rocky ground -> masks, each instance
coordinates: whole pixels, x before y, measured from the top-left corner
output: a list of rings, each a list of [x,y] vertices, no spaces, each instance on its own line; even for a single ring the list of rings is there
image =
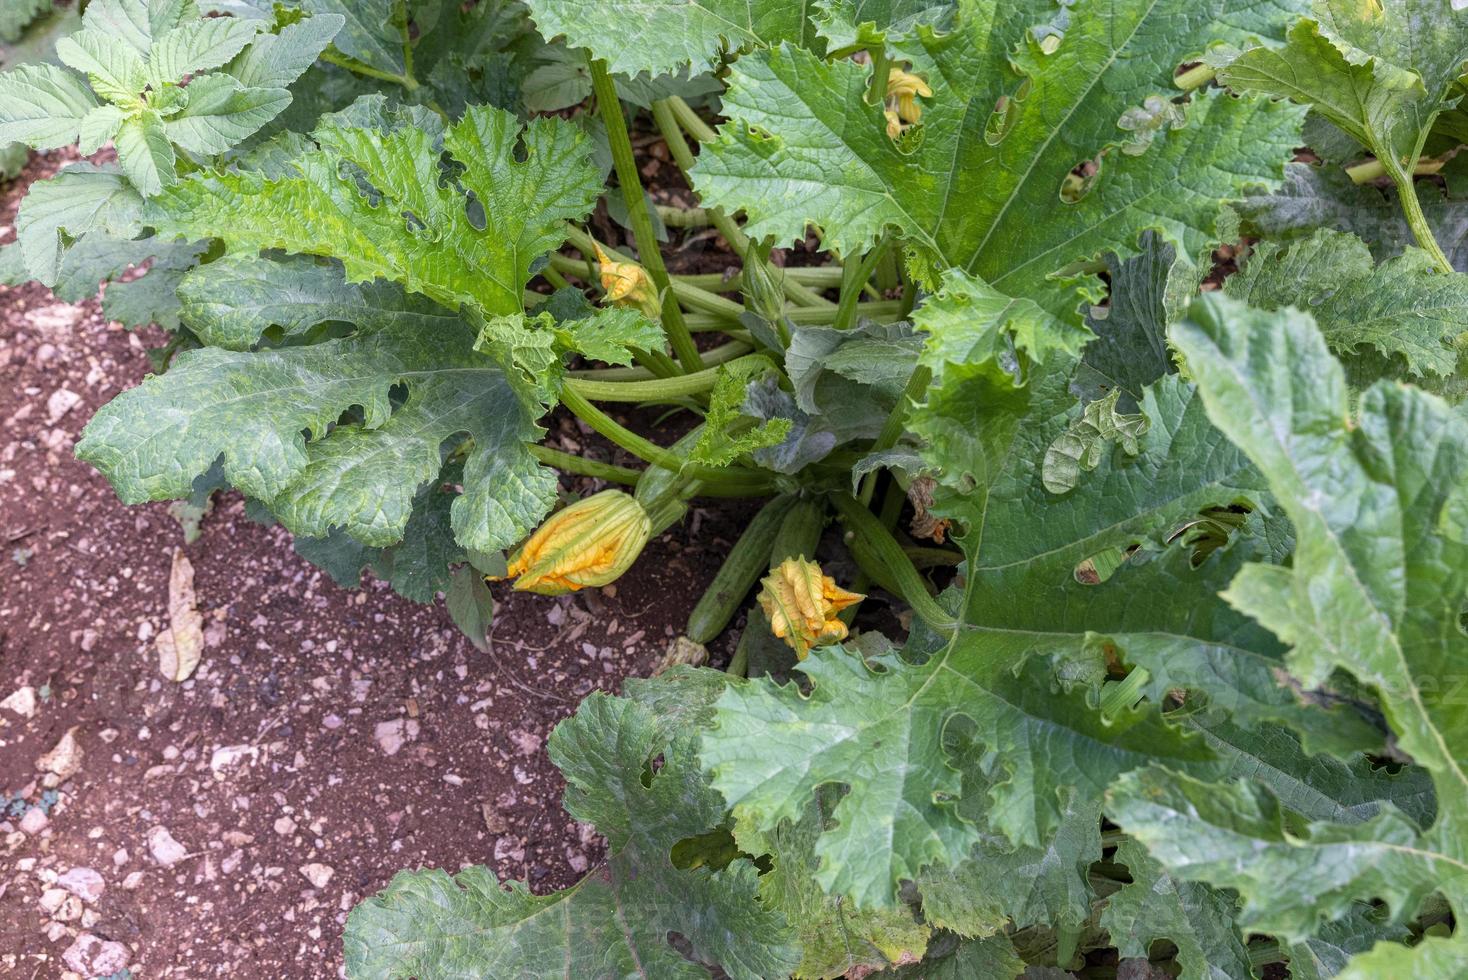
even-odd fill
[[[502,586],[489,652],[479,652],[458,634],[441,605],[415,606],[370,580],[360,591],[343,590],[292,552],[288,533],[249,522],[238,496],[219,497],[191,543],[165,503],[126,508],[97,473],[73,458],[72,447],[95,408],[148,373],[145,348],[163,343],[162,333],[130,333],[103,320],[95,301],[69,306],[36,285],[0,291],[0,696],[0,973],[20,978],[106,976],[316,978],[340,973],[341,933],[349,908],[404,867],[482,864],[543,891],[567,885],[600,860],[599,840],[560,809],[563,782],[543,751],[547,733],[592,689],[616,690],[622,676],[649,673],[739,529],[731,515],[699,512],[649,547],[636,571],[615,587],[558,600],[512,594]],[[192,608],[201,618],[205,647],[197,672],[180,684],[160,674],[159,637]],[[170,578],[185,571],[192,572],[192,601],[169,611]],[[19,186],[0,200],[0,242],[9,240]],[[54,165],[38,160],[19,184]],[[565,438],[585,436],[563,421]]]

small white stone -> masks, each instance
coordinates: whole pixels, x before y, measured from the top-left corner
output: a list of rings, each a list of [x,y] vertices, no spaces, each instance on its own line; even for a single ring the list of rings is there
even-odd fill
[[[241,744],[237,745],[223,746],[213,751],[211,756],[210,767],[214,772],[219,773],[240,763],[244,758],[248,757],[253,761],[258,758],[259,749],[254,746]]]
[[[130,950],[120,942],[102,940],[89,933],[82,933],[63,954],[63,960],[69,968],[86,977],[109,976],[117,973],[126,968],[130,960]]]
[[[74,867],[58,878],[56,884],[87,903],[96,903],[104,893],[106,884],[101,874],[92,868],[84,867]]]
[[[406,742],[417,738],[419,731],[419,723],[413,719],[398,718],[378,723],[374,730],[374,736],[385,755],[394,756]]]
[[[0,708],[7,709],[14,712],[24,718],[31,718],[36,713],[37,699],[35,689],[31,686],[27,685],[19,688],[0,702]]]
[[[296,829],[297,825],[293,819],[289,816],[282,816],[274,822],[274,829],[276,833],[285,836],[292,834]]]
[[[54,425],[64,416],[83,400],[81,396],[66,388],[60,388],[50,395],[47,402],[48,423]]]
[[[173,837],[167,829],[161,826],[155,826],[148,831],[147,840],[150,852],[156,861],[163,867],[170,867],[184,859],[188,853],[187,849]]]
[[[49,823],[49,819],[46,813],[38,807],[32,807],[26,811],[19,824],[20,830],[27,834],[35,835],[45,829]]]
[[[331,866],[319,863],[311,863],[302,866],[299,870],[315,888],[320,889],[325,888],[335,873]]]

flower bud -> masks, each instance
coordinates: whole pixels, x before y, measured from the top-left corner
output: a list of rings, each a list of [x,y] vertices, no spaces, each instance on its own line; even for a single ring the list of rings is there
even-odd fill
[[[847,626],[836,616],[843,610],[862,600],[866,596],[841,589],[830,576],[823,575],[819,564],[801,558],[791,558],[785,560],[763,579],[758,601],[770,622],[773,633],[793,648],[799,659],[804,660],[811,649],[840,641],[848,635]]]
[[[747,308],[771,323],[777,323],[783,318],[785,302],[782,288],[758,243],[751,243],[743,258],[743,294]]]
[[[596,250],[600,271],[600,280],[608,302],[639,309],[649,318],[657,321],[661,316],[661,302],[655,285],[644,268],[637,263],[613,261],[597,243]]]
[[[651,523],[648,514],[634,498],[618,490],[606,490],[577,502],[550,516],[509,559],[507,576],[516,577],[514,589],[556,596],[587,587],[605,586],[617,579],[633,564],[651,536]]]

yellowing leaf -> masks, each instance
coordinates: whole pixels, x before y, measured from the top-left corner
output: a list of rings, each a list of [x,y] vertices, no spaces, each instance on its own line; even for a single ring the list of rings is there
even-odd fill
[[[159,635],[156,641],[160,672],[171,681],[182,682],[191,676],[199,664],[203,647],[202,618],[197,608],[197,600],[194,588],[194,568],[181,549],[175,549],[169,583],[169,624]]]

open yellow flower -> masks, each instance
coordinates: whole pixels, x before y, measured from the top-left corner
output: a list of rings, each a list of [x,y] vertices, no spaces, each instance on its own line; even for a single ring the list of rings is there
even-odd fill
[[[587,587],[605,586],[617,579],[633,564],[651,536],[651,517],[634,498],[618,490],[606,490],[577,502],[552,515],[514,552],[508,564],[508,576],[515,577],[514,589],[556,596]]]
[[[786,559],[763,579],[758,601],[770,621],[774,635],[785,640],[795,651],[799,659],[804,660],[812,648],[838,642],[848,636],[847,626],[836,616],[843,610],[862,600],[866,596],[841,589],[830,576],[823,575],[821,566],[802,557]]]
[[[888,87],[888,97],[896,99],[896,111],[901,123],[911,124],[918,122],[921,116],[921,107],[916,101],[917,97],[929,98],[933,95],[931,88],[922,77],[893,67],[889,72]]]
[[[597,243],[596,250],[600,271],[600,280],[608,302],[638,308],[648,317],[655,320],[661,317],[661,304],[657,289],[647,272],[640,264],[613,261]]]

